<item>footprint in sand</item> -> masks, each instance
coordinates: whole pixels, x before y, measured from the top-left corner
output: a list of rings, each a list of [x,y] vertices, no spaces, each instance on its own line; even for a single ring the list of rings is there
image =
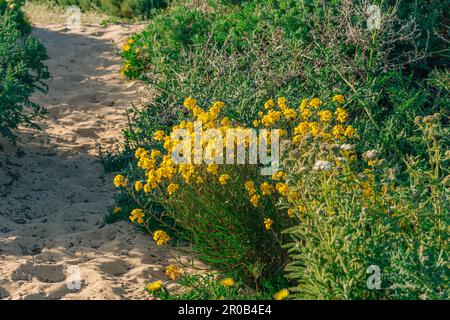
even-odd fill
[[[66,277],[64,273],[64,267],[61,265],[47,265],[43,264],[39,265],[34,265],[28,261],[13,272],[12,278],[17,281],[22,280],[29,281],[35,277],[41,282],[50,283],[54,283],[63,281]]]

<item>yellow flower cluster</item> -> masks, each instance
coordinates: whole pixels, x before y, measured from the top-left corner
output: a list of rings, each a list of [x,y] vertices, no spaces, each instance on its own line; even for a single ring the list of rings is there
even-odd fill
[[[219,183],[223,185],[227,184],[227,183],[230,178],[231,177],[227,174],[222,174],[219,178]]]
[[[144,219],[143,219],[145,215],[142,209],[136,208],[131,213],[129,219],[134,222],[135,221],[140,224],[144,222]]]
[[[179,186],[178,184],[172,183],[167,187],[167,191],[169,195],[172,195],[178,190]]]
[[[180,276],[182,275],[183,271],[182,269],[176,266],[171,264],[166,269],[165,273],[171,280],[175,280]]]
[[[264,225],[266,230],[270,230],[272,226],[273,222],[272,219],[268,218],[264,218]]]
[[[288,289],[283,289],[274,294],[273,298],[275,299],[273,300],[282,300],[288,297],[289,293]]]
[[[114,179],[114,185],[117,187],[126,187],[127,183],[127,181],[124,176],[119,174],[120,175],[116,175]]]
[[[141,147],[136,149],[135,154],[138,167],[143,170],[145,178],[134,182],[134,191],[139,192],[150,193],[158,191],[169,198],[178,192],[183,183],[200,185],[206,182],[224,186],[235,180],[231,172],[227,172],[227,166],[219,166],[215,163],[209,163],[224,150],[217,150],[217,136],[209,139],[201,139],[200,145],[190,142],[195,141],[197,133],[204,134],[207,129],[218,129],[222,134],[220,146],[225,147],[227,143],[226,133],[228,129],[238,129],[247,134],[252,129],[240,126],[229,119],[220,115],[225,104],[219,101],[213,102],[208,110],[201,108],[193,97],[188,97],[182,105],[191,113],[191,119],[182,121],[173,127],[171,132],[167,133],[162,130],[155,131],[153,137],[159,145],[158,149],[147,150]],[[281,136],[292,143],[293,147],[299,147],[308,136],[321,142],[333,143],[337,142],[341,143],[356,136],[356,130],[350,125],[345,125],[348,118],[348,112],[342,107],[346,99],[341,95],[335,95],[330,105],[318,98],[303,99],[298,107],[291,106],[286,98],[282,97],[275,100],[270,99],[265,102],[263,111],[258,112],[258,118],[252,122],[255,127],[261,126],[269,129],[281,128]],[[298,193],[291,191],[286,184],[286,174],[282,171],[278,171],[269,179],[257,181],[248,180],[243,184],[251,206],[255,208],[265,206],[266,202],[264,197],[268,197],[272,203],[276,203],[280,197],[285,198],[291,203],[299,198]],[[191,164],[176,164],[170,154],[178,145],[184,153],[186,149],[190,151]],[[177,129],[183,129],[190,137],[189,145],[181,145],[185,141],[174,138]],[[154,239],[160,245],[168,241],[169,237],[163,231],[159,230],[154,233]],[[127,181],[122,175],[118,175],[114,180],[115,187],[127,187]],[[203,160],[210,164],[200,164],[194,165],[194,156],[199,153],[203,156]],[[249,136],[245,134],[246,140],[237,139],[231,142],[235,144],[244,143],[247,148],[250,142]],[[265,228],[270,231],[273,221],[269,218],[265,218],[263,222]],[[139,223],[143,218],[132,214],[131,217]],[[291,209],[286,215],[292,218],[296,216]],[[201,124],[200,132],[195,128],[196,122]]]
[[[349,116],[343,108],[338,107],[334,113],[334,125],[333,122],[333,113],[328,109],[324,109],[317,111],[314,110],[320,108],[324,105],[322,102],[313,101],[314,99],[310,101],[304,99],[299,109],[300,109],[301,120],[294,129],[293,144],[300,144],[302,140],[308,134],[314,137],[322,139],[322,141],[330,142],[334,139],[339,140],[346,138],[353,138],[356,134],[356,130],[351,126],[343,126]],[[343,100],[339,99],[333,99],[338,102]]]
[[[153,236],[153,240],[156,241],[157,245],[159,246],[163,245],[169,241],[170,239],[169,235],[164,231],[162,230],[158,230],[154,232]]]
[[[225,287],[229,287],[234,285],[234,280],[231,278],[225,278],[220,281],[220,284]]]
[[[147,285],[146,287],[148,290],[153,292],[159,290],[162,286],[162,281],[160,280],[156,281],[155,281]]]

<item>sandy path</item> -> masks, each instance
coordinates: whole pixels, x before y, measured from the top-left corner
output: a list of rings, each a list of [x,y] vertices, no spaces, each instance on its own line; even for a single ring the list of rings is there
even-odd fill
[[[4,150],[0,152],[0,299],[127,299],[148,298],[143,289],[144,283],[152,279],[165,279],[163,272],[167,262],[164,252],[156,246],[149,236],[138,232],[131,223],[121,222],[110,225],[104,225],[103,217],[108,207],[113,206],[111,176],[103,174],[102,168],[94,157],[100,144],[107,148],[115,145],[121,136],[121,130],[127,126],[125,111],[130,105],[130,101],[138,102],[142,89],[138,83],[127,82],[119,76],[120,60],[114,53],[112,40],[119,44],[134,29],[129,26],[110,26],[106,28],[86,26],[79,30],[69,30],[61,25],[37,25],[34,32],[47,48],[50,58],[47,63],[53,77],[48,96],[36,95],[33,99],[49,109],[49,117],[44,122],[42,133],[29,129],[20,129],[18,146],[14,147],[2,141]],[[82,282],[81,289],[70,290],[66,285],[67,276],[74,270],[72,266],[79,267]]]

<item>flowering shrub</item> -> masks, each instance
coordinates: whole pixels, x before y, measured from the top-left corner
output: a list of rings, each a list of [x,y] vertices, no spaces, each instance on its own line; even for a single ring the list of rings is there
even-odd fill
[[[436,92],[426,81],[429,72],[434,68],[445,69],[449,59],[445,55],[446,28],[440,28],[440,21],[445,20],[445,5],[435,0],[432,5],[408,1],[376,1],[369,4],[379,5],[382,15],[380,29],[373,32],[367,29],[367,2],[342,0],[334,1],[302,1],[278,0],[243,1],[240,5],[232,6],[213,0],[201,5],[195,5],[188,1],[172,1],[170,8],[154,17],[144,31],[133,36],[132,43],[123,49],[124,66],[123,73],[130,78],[138,78],[149,83],[157,93],[161,93],[147,110],[151,113],[154,104],[161,103],[166,110],[176,110],[185,96],[194,96],[203,101],[211,99],[227,102],[226,115],[248,126],[259,111],[257,107],[270,97],[280,94],[290,99],[300,96],[318,96],[331,99],[330,90],[345,93],[351,103],[353,123],[365,136],[363,142],[367,148],[379,147],[389,153],[389,158],[396,162],[413,147],[407,137],[413,134],[412,120],[416,116],[442,111],[442,106],[448,103],[448,96]],[[144,124],[145,116],[145,110],[137,116],[137,123]],[[404,118],[411,120],[405,124]]]
[[[45,49],[36,39],[30,36],[31,27],[26,17],[20,10],[23,1],[8,1],[0,0],[0,133],[10,139],[14,139],[13,130],[20,124],[34,125],[32,121],[35,118],[45,114],[45,110],[38,105],[30,101],[29,97],[33,92],[38,91],[46,92],[46,87],[43,81],[49,78],[47,68],[41,61],[47,58]]]
[[[310,298],[394,298],[417,297],[412,290],[396,289],[394,284],[415,287],[422,297],[432,298],[445,296],[442,262],[441,221],[435,224],[428,221],[419,228],[409,228],[404,210],[429,216],[429,190],[442,194],[442,184],[427,187],[411,186],[422,178],[410,179],[408,153],[427,159],[426,144],[418,142],[412,123],[415,116],[439,112],[448,118],[448,74],[445,53],[446,31],[437,25],[444,15],[445,5],[435,0],[432,5],[403,1],[374,2],[381,8],[382,22],[378,30],[367,31],[367,2],[340,0],[295,1],[285,0],[238,1],[239,5],[227,6],[231,1],[211,0],[201,5],[180,0],[171,2],[169,9],[155,16],[143,32],[132,36],[121,51],[124,62],[123,75],[147,82],[156,94],[146,109],[133,111],[131,128],[125,133],[127,150],[123,153],[130,158],[118,183],[133,199],[126,202],[139,204],[120,213],[152,231],[164,230],[170,238],[182,238],[191,242],[195,251],[212,267],[227,274],[234,269],[238,279],[257,288],[265,281],[274,281],[285,264],[291,287],[287,292],[285,282],[276,284],[270,295],[278,291],[277,297]],[[173,137],[173,129],[185,129],[192,135],[195,121],[200,121],[205,129],[240,128],[244,135],[252,128],[280,128],[284,164],[273,177],[261,176],[260,165],[174,164],[169,154],[183,143]],[[366,281],[368,262],[379,266],[382,271],[392,273],[382,281],[384,290],[368,290]],[[416,250],[420,245],[414,239],[434,229],[423,248],[430,248],[430,258],[423,264],[416,263],[424,256]],[[194,96],[200,101],[208,101],[209,110],[200,108],[192,98],[185,101],[185,108],[181,107],[186,96]],[[316,98],[293,104],[294,96],[321,97],[327,104]],[[402,173],[395,175],[389,173],[390,166]],[[273,101],[267,99],[276,95],[287,97]],[[412,190],[421,190],[423,198],[417,197]],[[201,150],[205,152],[210,149],[206,143]],[[427,276],[417,274],[426,268]],[[333,91],[346,94],[333,96]],[[363,154],[363,150],[379,150]],[[421,207],[422,213],[412,210]]]
[[[379,152],[374,150],[363,153],[361,167],[353,144],[321,144],[311,138],[291,152],[285,163],[289,188],[299,193],[299,198],[292,203],[284,201],[284,205],[295,214],[297,225],[285,231],[294,241],[287,246],[292,261],[286,269],[288,277],[297,281],[297,286],[290,289],[294,297],[305,299],[448,299],[448,251],[449,173],[448,167],[449,155],[444,146],[448,144],[448,129],[443,130],[440,123],[440,114],[416,119],[426,148],[427,158],[409,157],[405,160],[407,165],[407,184],[402,183],[395,171],[389,168]],[[369,278],[374,269],[380,271],[379,278]]]
[[[165,300],[247,300],[262,299],[267,300],[273,297],[263,292],[256,293],[245,289],[243,283],[234,281],[232,278],[221,278],[218,274],[212,273],[208,273],[203,275],[191,275],[183,274],[176,281],[180,288],[174,292],[173,290],[169,291],[163,282],[158,280],[148,284],[146,287],[147,292],[154,297]],[[286,290],[274,294],[278,301],[286,298]]]
[[[299,192],[290,190],[285,183],[285,173],[279,170],[271,176],[260,175],[260,164],[218,164],[211,161],[220,154],[224,154],[227,141],[220,141],[221,148],[217,148],[218,137],[203,139],[200,152],[208,163],[194,164],[195,144],[187,145],[192,162],[177,164],[172,157],[172,151],[185,143],[175,138],[177,130],[184,129],[194,141],[196,135],[195,126],[201,124],[201,136],[206,136],[208,129],[214,128],[225,135],[232,128],[240,130],[247,138],[232,140],[234,147],[250,147],[254,141],[249,138],[250,129],[242,126],[221,115],[224,103],[215,101],[209,110],[202,109],[192,97],[184,101],[185,108],[191,113],[192,121],[186,120],[174,126],[170,133],[159,130],[154,133],[154,140],[159,141],[159,148],[149,150],[139,147],[136,151],[137,165],[142,171],[141,177],[134,181],[118,174],[113,181],[115,185],[128,191],[140,206],[130,213],[130,220],[143,225],[156,219],[163,225],[170,228],[162,216],[154,215],[145,205],[156,202],[163,206],[166,215],[173,219],[178,227],[175,232],[178,236],[195,244],[195,250],[203,260],[213,267],[222,270],[232,269],[245,278],[257,282],[262,275],[271,277],[286,264],[286,253],[281,247],[283,238],[280,232],[292,224],[293,212],[276,206],[279,200],[296,201]],[[338,95],[326,106],[318,97],[310,100],[304,99],[299,106],[289,106],[287,99],[268,100],[258,118],[253,121],[254,127],[263,129],[286,128],[279,131],[289,148],[296,148],[309,134],[322,142],[335,141],[346,141],[355,137],[357,131],[350,125],[346,125],[348,114],[341,106],[345,97]],[[159,245],[165,243],[170,239],[164,231],[158,230],[152,235]],[[272,140],[267,137],[263,140],[271,144]],[[226,135],[224,140],[231,139]]]

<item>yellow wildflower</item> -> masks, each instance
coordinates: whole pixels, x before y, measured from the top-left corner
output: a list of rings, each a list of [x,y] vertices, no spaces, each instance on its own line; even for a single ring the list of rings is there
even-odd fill
[[[275,299],[273,300],[282,300],[286,298],[287,296],[288,298],[289,293],[288,289],[283,289],[274,294],[273,298]]]
[[[129,219],[133,222],[135,221],[140,224],[144,222],[143,218],[144,218],[145,215],[142,209],[137,208],[132,211],[130,216]]]
[[[273,188],[269,183],[265,182],[261,184],[260,188],[261,190],[263,195],[271,195],[272,193]]]
[[[271,178],[276,181],[283,180],[285,177],[286,176],[284,172],[282,171],[278,171],[277,173],[273,174]]]
[[[344,135],[348,137],[349,138],[353,138],[356,133],[356,129],[354,128],[350,125],[351,126],[347,126],[347,128],[345,130]]]
[[[345,131],[344,127],[341,125],[337,125],[333,127],[332,132],[332,134],[336,137],[334,138],[338,138],[343,135],[344,135]]]
[[[246,190],[250,196],[255,194],[256,193],[256,189],[253,181],[246,181],[244,185]]]
[[[135,154],[135,158],[138,159],[139,159],[142,154],[145,150],[144,148],[140,147],[136,149]]]
[[[143,188],[144,192],[146,193],[150,193],[152,189],[152,185],[147,183],[146,183]]]
[[[169,195],[173,195],[179,188],[179,185],[174,183],[172,183],[167,187],[167,191]]]
[[[266,109],[270,109],[274,107],[275,105],[274,101],[271,99],[270,99],[264,104],[264,108]]]
[[[175,280],[181,275],[183,271],[181,268],[177,267],[176,266],[171,264],[166,269],[165,273],[171,280]]]
[[[277,99],[277,103],[279,107],[279,108],[283,110],[287,108],[286,102],[287,104],[287,99],[285,97],[281,97]]]
[[[116,214],[117,214],[121,213],[122,209],[121,207],[117,207],[113,209],[113,213]]]
[[[170,136],[168,136],[164,138],[164,142],[163,146],[167,151],[171,151],[174,145],[174,143]]]
[[[318,124],[317,122],[310,122],[309,124],[309,128],[311,132],[311,133],[314,137],[319,136],[321,132],[321,128]]]
[[[259,121],[258,120],[254,120],[253,122],[253,126],[256,127],[260,126],[259,125]]]
[[[154,159],[161,155],[161,152],[159,150],[153,149],[151,152],[151,158]]]
[[[225,185],[230,178],[231,177],[227,174],[222,174],[219,178],[219,180],[220,184]]]
[[[289,120],[295,118],[297,116],[297,112],[293,109],[286,108],[283,112],[284,115],[287,120]]]
[[[228,119],[230,118],[224,117],[220,122],[221,125],[227,127],[231,124],[231,121]]]
[[[218,165],[214,163],[211,163],[207,165],[207,172],[211,173],[215,175],[219,174],[218,173]]]
[[[158,141],[160,141],[164,139],[165,135],[164,131],[160,130],[159,130],[155,132],[154,135],[154,139]]]
[[[138,192],[142,190],[143,189],[143,185],[142,181],[136,181],[134,185],[135,190]]]
[[[287,214],[289,218],[294,218],[295,216],[294,210],[292,209],[288,209]]]
[[[184,105],[187,109],[192,110],[195,106],[196,108],[196,103],[197,103],[196,99],[192,98],[193,97],[189,97],[187,98],[186,98],[184,102]]]
[[[158,230],[154,232],[153,236],[153,240],[156,241],[157,245],[159,246],[163,245],[169,241],[170,239],[170,238],[166,232],[162,230]]]
[[[320,121],[325,122],[327,122],[331,120],[332,116],[332,114],[330,110],[322,110],[317,113],[319,117]]]
[[[308,122],[300,122],[296,128],[294,128],[294,134],[304,136],[309,131],[310,127]]]
[[[300,206],[297,206],[298,211],[301,213],[305,213],[306,211],[306,207],[302,205],[298,205]]]
[[[210,113],[212,113],[214,115],[218,115],[221,111],[224,105],[224,103],[220,101],[215,101],[210,109]]]
[[[231,278],[226,278],[222,280],[221,279],[220,284],[225,287],[229,287],[234,285],[234,280]]]
[[[346,121],[348,116],[347,112],[343,109],[341,108],[337,108],[335,112],[336,119],[337,121],[342,123]]]
[[[280,182],[276,184],[276,187],[277,191],[281,194],[279,195],[286,196],[288,193],[288,188],[286,184]]]
[[[123,177],[125,176],[118,174],[120,175],[116,175],[116,177],[114,179],[114,185],[117,187],[126,187],[127,183],[125,178]]]
[[[272,226],[273,222],[272,219],[268,218],[264,218],[264,225],[266,230],[270,230]]]
[[[300,105],[299,109],[302,110],[308,107],[309,103],[308,99],[302,99],[302,101]]]
[[[345,99],[343,95],[335,95],[332,100],[335,102],[340,103],[338,104],[343,104],[345,101]]]
[[[309,119],[312,115],[313,114],[311,110],[310,109],[306,107],[306,108],[300,110],[300,114],[303,120],[305,120]]]
[[[297,191],[291,191],[289,194],[289,201],[293,202],[294,201],[298,200],[299,199],[299,195]]]
[[[258,206],[258,202],[260,198],[260,196],[255,194],[251,196],[250,201],[254,207],[257,207]]]
[[[322,107],[323,102],[318,98],[313,98],[309,103],[310,106],[316,109],[320,107],[321,105]]]
[[[153,292],[158,290],[160,289],[162,285],[162,281],[160,280],[156,281],[155,281],[147,285],[146,287],[148,290]]]
[[[125,52],[129,51],[131,48],[132,47],[128,44],[124,44],[126,45],[122,46],[122,51]]]
[[[378,161],[376,160],[369,160],[368,163],[369,166],[375,166],[376,165]]]
[[[279,111],[273,110],[269,110],[268,114],[263,116],[261,122],[262,120],[263,125],[267,127],[274,125],[280,120],[282,113]]]
[[[198,178],[197,176],[196,183],[198,184],[202,184],[204,182],[203,178],[199,176]]]

